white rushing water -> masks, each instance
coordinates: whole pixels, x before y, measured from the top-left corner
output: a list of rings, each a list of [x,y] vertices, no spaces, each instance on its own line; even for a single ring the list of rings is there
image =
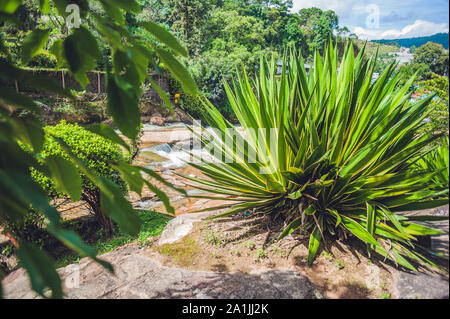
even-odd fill
[[[147,152],[151,154],[148,156],[143,155],[142,157],[147,158],[149,167],[161,167],[170,169],[173,168],[178,168],[186,166],[188,162],[200,163],[200,161],[185,151],[191,152],[196,156],[200,157],[204,160],[217,163],[217,161],[206,149],[201,149],[198,139],[194,139],[194,135],[189,129],[188,125],[181,123],[172,123],[165,126],[160,126],[149,124],[144,124],[143,128],[147,141],[157,141],[158,144],[141,149],[141,154]],[[214,130],[210,127],[204,127],[205,131],[209,133],[213,138],[217,138]],[[160,158],[152,158],[152,153],[168,160],[162,162]],[[194,130],[200,133],[200,128],[194,125]],[[237,130],[241,130],[241,126],[236,126]]]

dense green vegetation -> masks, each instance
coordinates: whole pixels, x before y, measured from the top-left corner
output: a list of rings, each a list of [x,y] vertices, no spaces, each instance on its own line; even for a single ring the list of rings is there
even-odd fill
[[[181,39],[189,49],[191,59],[188,62],[188,68],[192,73],[199,87],[206,95],[210,101],[231,118],[235,119],[228,102],[222,81],[230,81],[235,71],[244,67],[249,74],[254,74],[257,69],[260,57],[273,55],[278,56],[286,45],[295,45],[305,58],[311,57],[315,50],[323,50],[324,44],[331,35],[335,41],[350,34],[347,28],[340,28],[337,15],[332,11],[323,11],[317,8],[303,9],[296,13],[290,12],[292,1],[258,0],[260,1],[230,0],[215,1],[199,0],[189,2],[182,0],[152,1],[165,4],[164,15],[154,16],[161,22],[168,25]],[[196,103],[193,107],[190,103],[186,106],[191,109],[200,104]],[[334,37],[334,30],[339,35]],[[148,6],[151,11],[153,6]]]
[[[434,43],[441,44],[445,49],[449,49],[449,33],[438,33],[430,36],[410,38],[401,39],[385,40],[375,40],[375,42],[386,44],[393,44],[409,48],[413,47],[417,48],[428,42],[432,42]]]
[[[414,59],[406,66],[402,66],[400,70],[403,74],[405,81],[417,72],[418,80],[427,80],[431,78],[433,74],[435,74],[448,77],[449,73],[449,52],[444,50],[440,44],[429,42],[414,50]]]
[[[160,23],[165,30],[172,30],[176,36],[187,49],[189,59],[183,60],[202,92],[230,118],[234,118],[223,87],[223,81],[229,81],[236,70],[244,67],[251,75],[257,70],[260,56],[280,55],[286,45],[294,45],[301,51],[304,58],[310,59],[315,50],[322,50],[330,35],[336,42],[345,37],[355,38],[346,27],[340,27],[337,15],[332,10],[324,11],[317,8],[302,9],[297,13],[291,12],[292,0],[260,0],[256,1],[238,0],[139,0],[139,6],[142,10],[136,16],[128,13],[125,18],[127,32],[157,47],[166,47],[157,43],[157,37],[146,29],[144,22],[149,20]],[[61,47],[59,38],[69,32],[55,6],[51,5],[46,14],[39,10],[35,0],[26,0],[17,8],[16,15],[20,22],[18,26],[7,24],[0,32],[8,52],[7,58],[17,64],[36,67],[49,67],[62,66],[57,58]],[[29,59],[21,60],[18,45],[36,26],[50,31],[44,35],[49,41]],[[113,57],[101,32],[92,32],[99,46],[95,56],[99,57],[96,64],[87,63],[84,67],[89,67],[101,70]],[[177,83],[172,80],[171,94],[181,94],[182,107],[194,115],[200,114],[201,104]],[[165,73],[168,67],[162,60],[155,64],[155,71]],[[97,14],[102,12],[102,7],[91,3],[90,10]],[[91,14],[85,17],[88,25],[95,24]]]
[[[426,124],[424,125],[423,130],[429,133],[449,135],[449,78],[445,76],[440,76],[433,73],[431,79],[417,82],[415,94],[420,95],[420,99],[432,94],[435,94],[428,107],[429,111],[428,120]]]
[[[419,133],[432,96],[409,105],[407,92],[414,79],[402,86],[397,86],[399,79],[392,66],[385,69],[378,79],[372,84],[372,75],[376,61],[372,58],[367,60],[362,49],[355,59],[352,45],[347,47],[338,71],[338,49],[330,43],[323,56],[316,54],[314,60],[314,71],[306,75],[303,58],[294,51],[283,57],[283,69],[278,76],[275,61],[262,62],[258,76],[250,80],[246,73],[238,74],[238,80],[226,87],[229,100],[244,130],[240,132],[226,121],[214,105],[205,100],[210,126],[219,129],[218,136],[225,136],[223,140],[206,133],[205,142],[216,146],[209,152],[219,160],[219,165],[202,159],[203,165],[194,165],[210,179],[188,178],[201,188],[223,195],[223,199],[231,201],[229,210],[217,216],[225,216],[249,210],[268,215],[275,223],[287,225],[281,234],[281,238],[300,228],[310,232],[308,263],[312,262],[322,242],[352,234],[367,244],[368,253],[375,252],[411,270],[416,270],[415,263],[437,266],[426,255],[428,250],[420,245],[417,236],[441,234],[443,232],[414,223],[418,220],[427,221],[427,216],[405,217],[398,212],[436,207],[448,203],[448,186],[432,182],[435,170],[411,168],[410,161],[415,162],[427,153],[427,146],[440,136]],[[273,128],[269,133],[265,128]]]
[[[52,16],[64,24],[65,18],[71,18],[65,8],[73,2],[64,0],[35,2],[31,1],[5,0],[0,3],[0,23],[3,35],[9,28],[19,34],[23,26],[22,22],[31,17],[34,24],[23,38],[16,38],[16,52],[8,47],[4,37],[0,37],[0,78],[2,82],[16,83],[30,87],[40,92],[55,94],[74,101],[77,96],[53,80],[24,68],[42,50],[49,47],[56,58],[58,67],[65,66],[83,88],[89,83],[85,73],[103,63],[106,69],[107,110],[122,133],[134,144],[140,130],[139,100],[142,94],[143,83],[146,79],[158,92],[167,106],[172,106],[168,97],[148,75],[150,69],[157,69],[163,63],[173,77],[179,81],[184,91],[196,95],[197,88],[192,78],[178,59],[188,54],[176,38],[160,26],[150,21],[139,23],[155,40],[151,43],[129,32],[128,21],[143,9],[133,0],[122,1],[110,0],[89,1],[81,0],[77,2],[82,23],[79,28],[48,28],[45,21],[39,21],[23,11],[28,9]],[[121,187],[110,178],[100,175],[86,163],[89,159],[80,158],[72,147],[54,132],[47,131],[58,145],[59,153],[52,160],[40,161],[46,139],[43,126],[39,119],[42,111],[32,98],[3,85],[0,89],[0,190],[0,224],[10,221],[20,226],[33,210],[42,217],[47,232],[82,256],[88,256],[109,270],[114,271],[111,265],[97,258],[95,250],[84,243],[78,234],[61,226],[61,216],[57,209],[49,203],[49,197],[31,175],[30,170],[40,172],[53,180],[58,191],[69,194],[73,201],[78,201],[82,183],[78,182],[83,174],[100,192],[100,209],[116,223],[121,231],[132,236],[139,234],[142,222],[129,201],[125,198]],[[50,257],[35,245],[6,233],[16,247],[16,253],[21,266],[29,273],[32,289],[44,297],[61,298],[63,294],[60,278]],[[173,187],[153,171],[126,163],[110,161],[110,165],[117,171],[132,191],[141,194],[144,184],[162,200],[168,212],[174,211],[166,195],[143,177],[143,173]],[[96,125],[89,130],[127,149],[132,148],[110,126]],[[57,37],[51,38],[52,29],[58,31]],[[107,48],[108,55],[102,54],[103,46]]]
[[[98,175],[109,179],[121,187],[122,193],[127,194],[127,187],[117,170],[110,165],[111,162],[117,163],[126,162],[129,156],[124,153],[119,146],[109,140],[76,125],[67,124],[62,120],[57,126],[44,126],[45,140],[38,162],[42,164],[46,164],[52,172],[57,174],[59,170],[68,170],[72,182],[68,185],[61,183],[61,179],[54,179],[36,169],[32,169],[31,176],[42,188],[50,199],[65,198],[71,198],[75,201],[82,199],[88,204],[98,223],[103,232],[104,237],[109,239],[113,234],[114,226],[110,217],[102,210],[100,198],[100,189],[83,174],[79,175],[76,169],[72,169],[68,157],[55,138],[60,138],[70,147],[74,155],[85,162],[90,169]],[[44,239],[49,237],[45,235],[44,226],[44,217],[31,208],[23,222],[18,224],[9,219],[0,225],[17,240],[21,240],[41,246],[44,244]],[[28,145],[23,144],[24,149],[29,149]]]
[[[43,297],[63,297],[61,283],[53,261],[41,248],[48,235],[75,251],[66,260],[87,256],[113,272],[111,265],[97,258],[96,253],[107,251],[137,238],[141,240],[158,233],[167,219],[144,212],[137,213],[125,196],[128,190],[142,194],[144,185],[158,196],[170,214],[174,212],[167,195],[146,179],[150,177],[185,195],[185,191],[175,187],[147,168],[129,164],[141,130],[139,103],[146,84],[152,86],[159,94],[165,106],[173,108],[170,96],[162,90],[149,74],[160,73],[170,77],[170,94],[181,94],[180,105],[195,116],[200,115],[227,136],[226,127],[239,134],[227,119],[238,120],[246,129],[273,128],[277,138],[274,149],[268,136],[262,136],[265,143],[257,145],[255,136],[247,135],[246,143],[260,158],[254,163],[241,159],[235,140],[223,150],[238,162],[196,166],[214,181],[193,179],[207,189],[233,202],[230,213],[248,210],[265,213],[287,225],[283,236],[302,226],[311,233],[309,262],[313,259],[323,239],[330,235],[345,236],[352,234],[368,244],[368,251],[374,251],[410,269],[415,269],[414,261],[434,265],[417,241],[417,236],[440,234],[436,230],[421,226],[395,212],[403,210],[432,207],[448,202],[448,182],[437,175],[448,165],[441,150],[419,165],[418,159],[432,148],[432,143],[448,131],[448,93],[448,54],[431,43],[417,49],[413,62],[402,70],[404,86],[391,63],[377,66],[374,59],[367,60],[364,48],[344,45],[357,37],[341,26],[335,12],[311,8],[291,13],[292,1],[288,0],[125,0],[3,0],[0,5],[0,168],[0,225],[13,244],[21,266],[29,273],[32,288]],[[89,82],[87,72],[100,69],[106,73],[106,111],[122,134],[103,124],[83,128],[62,123],[54,127],[45,127],[41,121],[42,109],[33,99],[14,87],[24,87],[70,101],[76,107],[79,95],[48,78],[33,72],[36,68],[66,69],[84,89]],[[108,243],[96,240],[95,247],[88,246],[74,229],[67,227],[51,200],[62,196],[88,202],[102,227]],[[409,104],[408,97],[416,70],[427,98]],[[81,23],[80,28],[69,28],[65,23],[71,14],[64,9],[74,1],[80,7]],[[440,118],[435,127],[426,127],[426,117]],[[380,78],[372,84],[373,71],[381,71]],[[314,65],[308,75],[305,69],[305,62]],[[389,52],[381,52],[381,59],[388,60]],[[30,229],[40,229],[44,233],[31,233]],[[438,93],[439,100],[428,93]]]
[[[444,50],[440,44],[429,42],[414,50],[414,59],[409,63],[399,67],[400,78],[400,84],[408,83],[411,78],[415,76],[415,80],[409,88],[409,93],[414,93],[415,99],[420,99],[431,95],[435,95],[428,106],[429,114],[425,125],[421,130],[431,133],[438,134],[442,133],[448,136],[448,132],[449,104],[448,100],[449,78],[449,55],[448,50]]]
[[[103,137],[89,131],[75,124],[67,124],[62,120],[58,125],[44,127],[46,141],[44,143],[43,149],[40,153],[40,161],[47,163],[54,170],[63,168],[71,165],[67,163],[68,157],[56,139],[59,138],[70,147],[73,154],[86,163],[87,167],[99,176],[107,178],[118,185],[125,195],[127,192],[127,187],[118,170],[113,168],[110,163],[122,163],[127,162],[130,155],[123,152],[120,146]],[[33,176],[47,192],[50,198],[58,198],[71,196],[73,200],[77,200],[81,199],[87,203],[94,214],[99,224],[103,229],[105,237],[108,238],[113,235],[113,223],[111,219],[103,210],[101,206],[100,194],[100,190],[96,185],[91,182],[85,174],[81,174],[81,177],[74,171],[72,179],[75,185],[74,189],[65,189],[64,184],[60,185],[58,180],[55,181],[43,174],[37,171],[33,171]],[[81,185],[81,193],[78,192]]]

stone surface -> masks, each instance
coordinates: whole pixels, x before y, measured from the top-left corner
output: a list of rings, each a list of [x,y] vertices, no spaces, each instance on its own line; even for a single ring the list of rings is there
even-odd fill
[[[161,245],[175,242],[179,240],[189,234],[193,228],[194,223],[198,222],[208,217],[218,213],[217,210],[213,212],[186,214],[178,216],[170,221],[169,222],[164,229],[158,242],[158,245]]]
[[[399,272],[395,276],[396,283],[395,286],[395,294],[398,299],[449,299],[449,283],[448,278],[435,274]],[[449,248],[449,237],[448,233],[449,229],[449,223],[448,219],[443,221],[423,224],[440,229],[446,233],[445,235],[435,236],[431,236],[431,249],[435,250],[448,256]],[[407,212],[405,215],[421,215],[444,216],[449,216],[449,204],[436,208],[418,211]]]
[[[65,293],[67,298],[195,298],[199,299],[218,298],[322,298],[323,294],[312,284],[308,278],[292,270],[271,270],[263,272],[259,270],[255,273],[228,273],[205,271],[197,271],[168,267],[161,264],[154,251],[139,248],[136,244],[131,244],[99,257],[113,264],[115,271],[114,276],[99,265],[85,258],[77,264],[73,264],[58,270],[62,279]],[[435,274],[394,271],[392,297],[402,299],[449,299],[449,285],[448,278]],[[191,232],[194,224],[219,211],[180,215],[169,222],[160,238],[158,245],[176,242]],[[30,289],[28,277],[22,268],[13,272],[3,280],[5,298],[38,298]],[[376,265],[372,265],[368,271],[366,284],[368,288],[380,286],[379,270]],[[427,214],[448,216],[448,205],[428,211],[411,212],[407,214]],[[438,244],[448,248],[448,236],[442,236]],[[436,225],[448,232],[448,220]],[[436,248],[436,242],[432,240],[432,245]],[[201,202],[200,206],[208,204]]]
[[[424,225],[439,229],[445,232],[446,234],[438,236],[431,236],[431,248],[436,251],[448,256],[449,252],[449,219],[442,221],[438,221],[430,223],[423,223]],[[449,204],[443,206],[431,209],[415,211],[407,212],[404,214],[409,216],[420,215],[445,216],[448,218],[449,216]]]
[[[447,278],[440,276],[421,273],[414,273],[400,272],[397,274],[396,293],[397,298],[402,299],[449,299],[449,282]]]
[[[201,271],[193,271],[176,268],[170,268],[162,265],[152,257],[151,253],[132,244],[100,257],[110,262],[115,267],[115,275],[110,273],[99,265],[85,258],[77,264],[73,264],[58,270],[62,279],[66,298],[196,298],[200,299],[211,298],[229,298],[300,299],[308,299],[320,294],[306,277],[302,276],[295,272],[275,270],[256,274],[228,273],[220,273]],[[22,268],[10,274],[3,282],[5,298],[37,298],[36,294],[30,291],[28,278]]]
[[[159,116],[152,116],[149,121],[150,124],[161,126],[164,126],[165,124],[164,118],[163,118]]]
[[[168,114],[164,119],[166,123],[182,122],[183,123],[188,124],[192,124],[193,122],[191,117],[185,112],[179,108],[175,108],[173,114]]]

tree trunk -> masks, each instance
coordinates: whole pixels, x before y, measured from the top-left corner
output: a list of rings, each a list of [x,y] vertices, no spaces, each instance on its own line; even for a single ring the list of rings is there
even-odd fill
[[[100,190],[96,190],[89,194],[83,193],[81,198],[86,201],[92,210],[97,221],[101,227],[103,231],[103,236],[105,240],[111,239],[114,234],[114,225],[112,219],[104,213],[101,207],[100,202]]]

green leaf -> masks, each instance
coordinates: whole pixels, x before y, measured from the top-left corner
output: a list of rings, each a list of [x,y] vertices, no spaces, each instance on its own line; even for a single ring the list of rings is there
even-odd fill
[[[60,221],[60,215],[58,211],[48,203],[48,198],[40,186],[27,175],[13,170],[8,172],[0,170],[0,184],[3,194],[18,204],[22,204],[24,208],[28,209],[30,204],[37,211],[45,215],[51,223],[58,224]]]
[[[174,77],[181,83],[182,87],[185,92],[195,96],[197,93],[197,87],[192,77],[181,63],[168,52],[164,50],[159,48],[155,48],[156,53],[161,59]]]
[[[373,236],[375,227],[376,213],[376,211],[373,206],[368,203],[366,203],[367,217],[367,232],[372,236]],[[367,246],[369,255],[370,257],[371,246],[369,245]]]
[[[13,90],[6,88],[0,88],[0,98],[6,105],[10,105],[19,108],[23,109],[28,110],[37,114],[41,114],[41,110],[37,104],[31,98],[26,95],[18,93]]]
[[[27,35],[23,42],[21,49],[21,59],[23,64],[27,64],[45,45],[48,39],[51,30],[34,29],[29,35]]]
[[[52,261],[43,251],[27,243],[21,243],[20,247],[17,251],[17,256],[22,267],[25,268],[30,278],[32,289],[45,298],[47,298],[46,291],[48,287],[51,291],[51,298],[63,298],[63,293],[60,279]]]
[[[126,199],[124,197],[119,186],[107,179],[100,177],[101,182],[99,186],[101,193],[100,198],[102,211],[111,217],[119,226],[122,231],[130,235],[135,236],[139,233],[141,225],[141,221],[140,219],[134,210],[130,202]]]
[[[39,3],[40,9],[44,14],[48,14],[48,13],[50,9],[50,5],[49,0],[39,0]]]
[[[52,226],[49,227],[47,227],[50,232],[67,246],[80,254],[85,257],[89,257],[104,267],[112,273],[114,273],[114,267],[109,263],[99,259],[96,256],[95,250],[91,247],[85,244],[79,236],[74,232],[65,230]]]
[[[141,8],[138,3],[134,0],[102,0],[108,3],[109,5],[118,7],[123,9],[127,11],[131,11],[132,12],[137,13],[141,12]]]
[[[145,21],[141,22],[141,26],[151,33],[159,40],[173,50],[183,56],[188,57],[188,53],[184,47],[180,43],[177,38],[168,31],[163,27],[151,21]]]
[[[21,3],[21,1],[19,0],[2,0],[0,3],[0,12],[3,12],[9,14],[13,14]]]
[[[403,217],[409,221],[440,221],[449,220],[449,217],[447,216],[441,216],[423,215],[413,215],[415,216],[411,216]],[[401,220],[403,219],[398,219]]]
[[[317,224],[314,228],[312,234],[311,232],[309,243],[308,258],[307,260],[308,264],[311,264],[313,260],[317,253],[318,249],[319,248],[322,236],[318,225]]]
[[[301,226],[301,217],[298,217],[292,221],[282,232],[278,238],[278,240],[279,240],[290,234]]]
[[[378,243],[369,232],[365,229],[358,223],[352,219],[344,216],[342,216],[342,222],[349,231],[362,240],[367,243],[373,245],[379,245]]]
[[[122,26],[124,26],[125,20],[125,15],[122,10],[118,7],[112,5],[106,1],[102,1],[101,3],[103,7],[104,11],[105,11],[109,18],[111,18],[117,23]]]
[[[175,211],[172,205],[171,207],[170,201],[166,194],[158,188],[145,179],[144,182],[151,191],[154,192],[163,203],[168,213],[174,214],[176,212]]]
[[[448,198],[446,199],[436,199],[420,201],[416,201],[416,202],[398,206],[394,207],[390,207],[391,211],[407,211],[422,210],[434,208],[442,206],[446,204],[448,204]]]
[[[340,215],[336,210],[332,209],[327,209],[327,213],[328,212],[336,218],[336,222],[335,227],[337,228],[341,222],[342,220],[341,216]]]
[[[83,88],[90,82],[85,73],[95,68],[100,55],[96,39],[92,35],[88,30],[83,27],[79,28],[76,28],[70,36],[66,37],[63,43],[63,55],[68,65],[70,70]],[[56,52],[57,48],[55,48]]]
[[[137,192],[135,193],[141,194],[144,183],[144,182],[141,176],[141,171],[139,167],[137,167],[124,163],[120,163],[116,165],[112,165],[121,173],[121,175],[127,183],[132,191]]]
[[[302,195],[302,194],[301,190],[297,190],[297,191],[288,194],[288,198],[293,199],[291,200],[295,200],[301,197]]]
[[[127,149],[128,150],[130,150],[130,146],[119,136],[111,126],[104,124],[95,124],[97,125],[92,125],[87,128],[90,131],[108,139],[115,143],[120,145]]]
[[[44,132],[42,128],[41,124],[38,119],[28,117],[26,118],[11,118],[10,121],[12,125],[16,139],[32,147],[36,153],[41,151],[45,140],[44,136]]]
[[[122,86],[118,85],[116,77],[114,75],[107,73],[107,86],[108,100],[107,107],[113,118],[114,122],[123,134],[133,140],[138,134],[140,126],[140,116],[138,103],[138,99],[130,86],[127,90]]]
[[[46,158],[46,164],[49,168],[54,182],[56,190],[62,193],[69,194],[73,202],[78,201],[81,196],[81,177],[79,172],[77,168],[69,161],[61,157],[55,156],[50,156]]]
[[[55,55],[57,60],[57,64],[55,67],[56,71],[57,70],[63,66],[65,62],[64,53],[64,44],[63,40],[59,39],[54,41],[49,51],[54,55]]]
[[[403,228],[407,234],[419,236],[432,235],[442,235],[446,234],[445,232],[438,229],[436,229],[422,225],[417,224],[413,223],[404,223],[402,224]]]

